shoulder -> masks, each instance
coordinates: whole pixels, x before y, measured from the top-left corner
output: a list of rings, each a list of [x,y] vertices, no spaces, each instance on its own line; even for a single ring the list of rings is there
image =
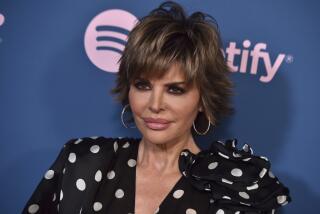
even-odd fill
[[[231,139],[218,140],[211,143],[209,148],[200,152],[196,155],[188,153],[188,150],[184,150],[181,154],[183,154],[180,163],[180,167],[184,175],[188,178],[192,185],[201,190],[211,192],[213,199],[222,204],[233,207],[234,209],[250,211],[265,211],[275,209],[285,205],[291,201],[289,194],[289,190],[284,184],[279,181],[278,177],[273,174],[271,170],[271,163],[267,157],[259,155],[254,155],[252,147],[248,144],[244,144],[240,150],[237,147],[238,142],[236,138]]]
[[[60,165],[69,166],[80,168],[84,166],[99,166],[102,164],[107,164],[111,161],[121,158],[130,154],[132,145],[140,140],[138,138],[126,137],[116,137],[94,136],[89,137],[85,136],[85,137],[72,138],[67,141],[63,146],[59,155],[56,161],[60,163]]]
[[[124,137],[126,138],[115,137],[94,136],[90,137],[70,138],[63,146],[58,156],[48,169],[24,208],[23,213],[56,213],[57,207],[65,213],[72,213],[79,212],[72,209],[80,210],[79,204],[84,201],[85,196],[88,201],[95,196],[95,189],[98,188],[98,183],[102,180],[102,176],[106,174],[109,167],[113,164],[122,159],[130,152],[131,144],[140,139]],[[89,191],[84,192],[85,188]],[[122,155],[116,155],[120,153]]]
[[[65,150],[72,151],[80,153],[88,153],[86,152],[96,153],[100,152],[102,150],[108,152],[116,152],[121,149],[130,147],[131,144],[136,142],[140,139],[136,138],[128,137],[116,137],[94,136],[83,136],[85,137],[72,138],[67,141],[63,146]]]

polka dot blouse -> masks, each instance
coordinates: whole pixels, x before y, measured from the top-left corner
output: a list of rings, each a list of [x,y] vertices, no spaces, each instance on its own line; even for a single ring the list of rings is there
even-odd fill
[[[154,213],[163,214],[274,214],[278,208],[285,205],[291,201],[288,188],[284,186],[270,170],[270,163],[266,157],[253,155],[251,147],[246,143],[240,151],[236,146],[237,142],[236,138],[223,141],[212,142],[209,148],[194,154],[187,149],[182,150],[179,157],[179,168],[182,175]],[[136,163],[140,139],[132,138],[108,138],[100,136],[98,137],[86,137],[75,139],[71,139],[65,144],[57,158],[52,165],[45,173],[41,181],[23,209],[23,214],[44,213],[82,214],[97,213],[134,214]]]

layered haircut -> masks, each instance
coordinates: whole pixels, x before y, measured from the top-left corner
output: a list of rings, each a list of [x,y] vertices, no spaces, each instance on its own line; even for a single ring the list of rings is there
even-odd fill
[[[187,85],[194,84],[199,89],[201,100],[201,104],[204,110],[205,115],[212,124],[217,124],[222,117],[232,113],[234,111],[230,104],[230,100],[232,93],[233,84],[228,77],[230,73],[222,52],[222,44],[217,24],[214,18],[209,15],[202,12],[195,12],[188,16],[182,7],[178,4],[171,1],[163,2],[158,8],[153,10],[146,16],[141,18],[129,34],[127,43],[122,56],[119,61],[119,71],[117,76],[116,85],[110,92],[117,95],[116,99],[124,105],[129,104],[128,95],[130,86],[136,79],[141,77],[148,78],[161,78],[173,64],[178,64],[184,75]]]

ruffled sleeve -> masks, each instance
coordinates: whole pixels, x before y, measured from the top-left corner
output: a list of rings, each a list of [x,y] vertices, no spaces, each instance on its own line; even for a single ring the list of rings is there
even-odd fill
[[[224,141],[217,141],[212,143],[208,149],[200,151],[198,154],[193,154],[187,149],[182,150],[179,159],[179,168],[182,173],[195,188],[201,191],[206,191],[211,195],[210,199],[212,206],[231,211],[231,213],[273,213],[278,208],[285,205],[291,201],[289,194],[289,189],[281,183],[277,177],[271,172],[270,168],[271,164],[266,157],[253,155],[253,150],[248,144],[244,144],[241,150],[237,149],[237,139],[229,139]]]
[[[60,191],[61,187],[61,182],[64,170],[65,163],[68,157],[70,144],[77,139],[70,139],[61,149],[59,154],[49,168],[44,174],[43,177],[36,188],[32,195],[29,199],[22,212],[24,214],[42,213],[46,213],[51,214],[58,213],[59,209],[58,204],[59,198],[61,199],[62,196]]]

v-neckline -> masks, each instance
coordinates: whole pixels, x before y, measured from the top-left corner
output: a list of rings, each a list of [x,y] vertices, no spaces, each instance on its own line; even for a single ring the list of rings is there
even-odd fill
[[[161,211],[160,207],[163,207],[168,199],[169,197],[173,192],[180,184],[183,181],[184,177],[181,173],[181,175],[179,179],[178,179],[174,185],[163,199],[160,203],[157,208],[160,211],[156,212],[158,210],[154,210],[153,213],[157,213],[157,214],[161,213]],[[136,177],[137,167],[137,163],[134,167],[133,174],[133,199],[134,197],[133,204],[133,213],[135,214],[136,212],[135,207],[136,209],[136,181],[137,181]],[[137,162],[139,147],[141,139],[142,138],[138,138],[135,144],[134,151],[134,159],[136,160],[136,164]]]

